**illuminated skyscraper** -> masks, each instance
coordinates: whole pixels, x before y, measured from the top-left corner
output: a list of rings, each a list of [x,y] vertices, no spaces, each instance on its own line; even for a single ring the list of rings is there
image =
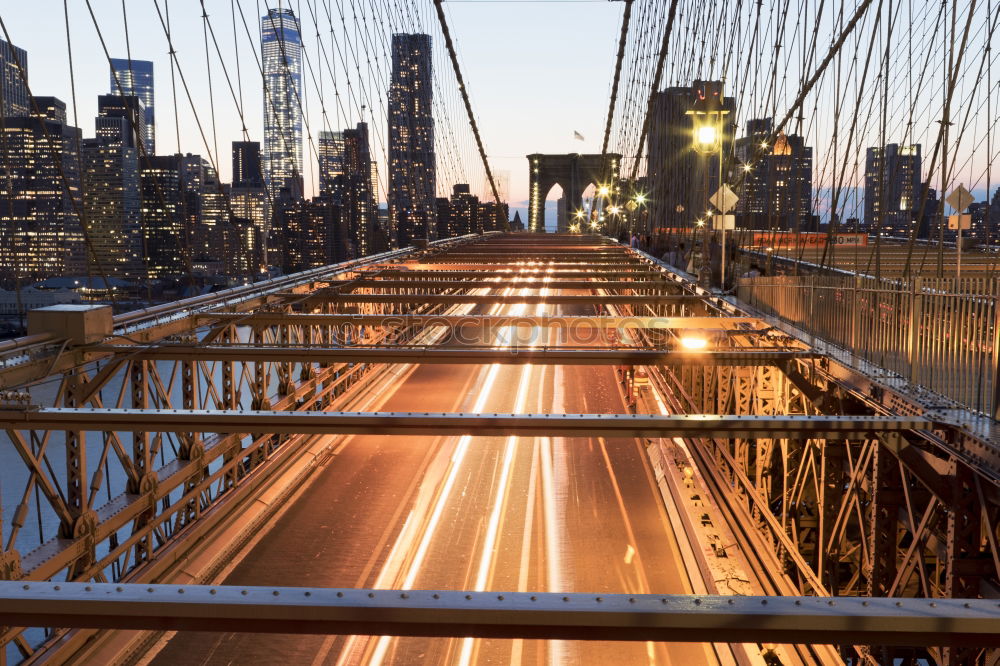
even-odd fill
[[[150,61],[129,59],[111,58],[110,93],[117,95],[133,95],[139,98],[143,104],[144,133],[143,140],[146,152],[151,155],[155,154],[154,89],[153,63]]]
[[[42,111],[40,115],[4,117],[0,122],[0,162],[10,168],[0,180],[0,279],[8,281],[12,278],[39,279],[74,272],[81,273],[83,256],[83,241],[77,212],[81,204],[80,181],[78,154],[81,131],[65,124],[65,104],[54,98],[36,98],[36,103]]]
[[[188,263],[191,259],[189,237],[186,229],[182,193],[182,162],[184,158],[180,155],[152,156],[142,159],[140,173],[142,208],[142,224],[144,244],[145,265],[148,278],[175,277],[186,273]],[[190,156],[192,162],[197,163],[201,157]],[[200,189],[201,175],[196,186]]]
[[[297,187],[287,181],[302,178],[302,107],[301,100],[302,46],[299,21],[290,8],[271,9],[261,20],[261,32],[264,81],[264,124],[263,169],[266,186],[273,202],[282,187],[287,186],[296,191],[302,191],[301,184]]]
[[[812,209],[812,147],[806,146],[802,136],[779,133],[772,144],[768,143],[773,130],[772,118],[748,120],[746,135],[735,142],[734,182],[742,182],[737,211],[741,215],[740,226],[751,228],[804,231],[809,229]]]
[[[914,221],[920,214],[918,210],[922,193],[921,182],[921,144],[907,145],[888,144],[883,148],[869,147],[866,158],[864,199],[865,205],[864,223],[867,231],[887,235],[907,236]]]
[[[109,94],[98,96],[98,117],[96,121],[96,131],[97,137],[108,143],[123,142],[130,147],[138,150],[139,154],[143,155],[143,148],[146,144],[145,108],[141,99],[134,95],[125,95]],[[154,154],[148,150],[145,154]]]
[[[387,243],[378,224],[378,212],[371,184],[371,161],[367,124],[362,122],[354,129],[344,130],[344,199],[342,213],[344,224],[353,255],[357,257],[373,254],[386,248]]]
[[[0,117],[29,116],[30,100],[28,88],[25,82],[27,78],[27,54],[25,50],[0,39],[0,91],[4,103],[0,109]],[[23,67],[23,77],[21,71]]]
[[[389,182],[388,199],[391,228],[395,229],[399,248],[410,245],[413,238],[433,238],[437,232],[436,215],[436,182],[432,96],[433,86],[431,48],[431,36],[426,34],[395,34],[392,38],[392,73],[388,101],[389,131]]]
[[[340,204],[342,198],[344,142],[343,132],[319,131],[318,140],[318,160],[320,195]]]

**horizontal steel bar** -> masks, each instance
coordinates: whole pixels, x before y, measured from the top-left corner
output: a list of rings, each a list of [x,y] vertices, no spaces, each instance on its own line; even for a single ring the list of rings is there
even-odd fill
[[[178,361],[185,360],[238,362],[325,363],[509,364],[574,365],[655,365],[678,366],[751,366],[776,365],[795,360],[805,360],[822,357],[818,353],[799,350],[720,350],[698,351],[585,347],[563,348],[556,347],[532,348],[528,339],[519,346],[477,348],[473,347],[363,347],[215,345],[202,346],[171,344],[148,347],[100,345],[89,349],[102,354],[112,352],[136,359]]]
[[[762,325],[761,320],[748,317],[636,317],[534,315],[530,316],[502,315],[373,315],[347,314],[298,314],[267,312],[251,313],[208,313],[196,315],[199,321],[236,322],[247,325],[338,325],[349,324],[363,326],[446,326],[450,327],[471,326],[494,327],[506,326],[533,327],[554,327],[574,330],[595,329],[728,329],[744,326]]]
[[[480,279],[463,281],[457,280],[422,279],[418,276],[410,280],[385,280],[365,279],[340,285],[343,288],[433,288],[438,289],[455,288],[459,289],[490,288],[494,289],[507,287],[565,289],[610,289],[614,290],[633,289],[664,289],[669,288],[678,289],[679,285],[666,279],[654,281],[579,281],[550,279],[543,274],[523,277],[517,276],[509,278]]]
[[[794,438],[799,437],[840,439],[861,437],[877,432],[935,428],[932,421],[914,417],[821,416],[668,415],[624,414],[545,414],[471,413],[278,411],[36,408],[32,409],[0,409],[0,428],[7,429],[179,432],[308,434],[453,435],[495,436],[642,437]]]
[[[395,303],[420,304],[424,303],[447,304],[462,304],[466,303],[485,304],[590,304],[596,305],[613,304],[657,304],[701,302],[701,297],[689,295],[543,295],[457,294],[437,294],[431,293],[409,294],[338,294],[325,292],[303,296],[303,301],[315,301],[319,300],[338,303]]]
[[[598,266],[585,270],[573,270],[555,269],[549,272],[544,268],[534,272],[529,270],[521,272],[522,267],[514,266],[503,270],[493,266],[476,264],[471,269],[457,270],[410,270],[388,269],[363,273],[385,277],[397,278],[422,277],[444,279],[463,279],[467,278],[482,279],[497,277],[508,279],[512,277],[549,276],[554,279],[575,278],[601,279],[614,278],[625,278],[634,279],[657,276],[662,274],[644,265],[638,265],[635,270],[606,270]]]
[[[405,636],[730,643],[865,644],[920,646],[1000,646],[1000,610],[995,600],[784,597],[535,593],[223,586],[0,582],[0,620],[4,625],[258,633],[345,634]]]

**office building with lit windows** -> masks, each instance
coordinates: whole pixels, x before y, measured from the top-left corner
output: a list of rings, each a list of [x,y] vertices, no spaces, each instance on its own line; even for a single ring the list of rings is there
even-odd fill
[[[378,223],[378,211],[375,196],[372,190],[372,164],[367,123],[357,123],[356,128],[344,130],[344,188],[343,203],[341,211],[351,257],[358,257],[379,252],[388,248],[388,241]]]
[[[267,16],[261,17],[261,42],[264,90],[264,137],[262,159],[265,184],[272,200],[276,200],[279,190],[290,185],[291,178],[301,181],[303,172],[302,149],[302,107],[301,93],[302,59],[302,44],[299,20],[290,8],[269,9]]]
[[[165,156],[151,156],[143,160],[140,167],[140,175],[144,261],[147,277],[151,279],[169,277],[177,277],[186,273],[191,260],[191,249],[190,236],[186,227],[182,194],[182,166],[185,158],[180,155]]]
[[[27,77],[27,54],[25,50],[0,39],[0,93],[2,93],[3,104],[0,108],[0,117],[21,117],[29,115],[31,104],[29,90],[26,83]]]
[[[921,144],[910,145],[888,144],[882,148],[872,147],[867,150],[865,170],[864,215],[865,228],[868,232],[891,236],[908,236],[914,222],[920,215],[919,209],[923,191],[921,184]]]
[[[779,133],[772,143],[773,122],[771,118],[748,120],[745,136],[736,141],[734,148],[735,158],[731,182],[740,183],[737,213],[740,219],[739,226],[748,228],[803,231],[811,228],[813,184],[813,152],[801,136]]]
[[[154,76],[153,65],[152,61],[130,59],[112,58],[110,62],[110,92],[115,95],[135,96],[142,100],[144,128],[143,142],[146,153],[152,155],[156,153],[155,149]]]
[[[392,70],[388,101],[389,143],[388,161],[389,177],[388,198],[390,227],[395,230],[398,247],[409,246],[413,238],[434,238],[437,230],[436,213],[436,170],[434,142],[433,93],[431,38],[428,34],[394,34],[392,38]]]
[[[65,124],[65,104],[54,98],[35,98],[42,113],[28,116],[9,116],[0,120],[0,163],[9,168],[0,180],[0,279],[5,283],[20,280],[33,280],[79,272],[83,265],[83,240],[78,214],[81,203],[79,163],[80,130]]]
[[[317,144],[320,196],[327,198],[339,205],[342,201],[344,140],[343,133],[323,130],[319,132]]]

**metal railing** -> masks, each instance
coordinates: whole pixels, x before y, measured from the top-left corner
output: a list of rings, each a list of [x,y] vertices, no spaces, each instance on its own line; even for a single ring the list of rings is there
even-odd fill
[[[840,347],[911,382],[950,399],[971,410],[998,418],[997,368],[1000,328],[997,321],[1000,284],[997,278],[917,278],[909,280],[878,279],[874,277],[833,275],[739,278],[736,293],[741,300],[767,314],[774,315],[816,337]]]

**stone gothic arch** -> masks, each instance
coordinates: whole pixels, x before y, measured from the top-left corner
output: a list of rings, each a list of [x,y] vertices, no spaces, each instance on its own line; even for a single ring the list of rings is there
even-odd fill
[[[598,154],[531,154],[526,156],[529,161],[529,230],[533,232],[545,232],[545,197],[554,185],[559,184],[562,188],[568,212],[581,209],[583,204],[583,193],[590,184],[599,185],[605,182],[617,182],[621,155],[609,153],[605,156]]]

